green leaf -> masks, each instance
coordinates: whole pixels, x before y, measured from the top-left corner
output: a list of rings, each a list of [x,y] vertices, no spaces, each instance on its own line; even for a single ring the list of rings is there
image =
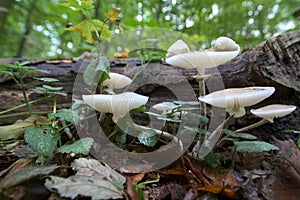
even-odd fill
[[[279,148],[278,147],[266,142],[260,141],[235,141],[234,144],[236,147],[236,151],[239,152],[259,152],[275,150],[279,150]]]
[[[211,134],[209,131],[203,129],[190,127],[188,126],[184,126],[185,130],[187,130],[195,133],[208,135]]]
[[[33,126],[28,128],[25,131],[24,137],[30,148],[31,148],[40,155],[47,157],[51,156],[51,155],[54,151],[56,147],[57,143],[59,137],[57,133],[50,133],[53,131],[47,126],[42,126],[41,128],[37,128]]]
[[[206,124],[208,123],[209,119],[201,115],[192,113],[187,113],[186,116],[188,119],[196,123],[200,123],[201,125]]]
[[[253,135],[246,133],[237,133],[233,131],[227,129],[223,129],[222,131],[223,133],[232,137],[241,138],[246,139],[253,140],[257,139],[257,137]]]
[[[76,9],[77,10],[83,10],[90,9],[94,8],[93,3],[93,1],[91,0],[68,0],[68,2],[61,3],[61,5],[68,7],[72,7]]]
[[[103,79],[102,76],[109,77],[109,68],[110,64],[107,58],[101,56],[98,60],[93,60],[87,67],[84,72],[83,77],[85,83],[90,86],[91,85],[96,83],[94,82],[98,83],[99,79]]]
[[[147,146],[154,147],[158,141],[159,135],[152,129],[148,129],[150,130],[146,130],[142,132],[138,135],[138,140],[143,144]]]
[[[88,155],[89,151],[90,148],[94,141],[94,139],[92,138],[90,138],[86,137],[88,138],[83,138],[74,142],[73,144],[66,144],[62,146],[58,149],[59,152],[64,153],[69,153],[74,152],[72,153],[79,154]]]
[[[75,111],[71,109],[62,109],[57,112],[55,113],[50,113],[48,114],[48,118],[53,119],[56,117],[60,118],[61,119],[71,123],[75,125],[79,122],[79,120],[78,113]]]
[[[21,184],[24,182],[29,180],[40,175],[46,175],[48,174],[59,167],[60,166],[52,165],[50,166],[38,166],[23,168],[16,171],[9,175],[3,180],[2,181],[0,185],[0,189],[8,189]]]
[[[35,77],[34,79],[45,82],[55,82],[60,81],[58,79],[45,77],[40,77],[42,78]]]
[[[65,29],[65,30],[77,32],[81,33],[82,36],[87,43],[93,44],[98,41],[97,34],[98,33],[101,39],[108,40],[111,38],[111,31],[110,31],[108,26],[103,22],[99,20],[95,19],[91,19],[93,20],[85,20],[81,22],[80,23]]]
[[[41,86],[47,90],[54,91],[58,91],[63,89],[63,87],[54,87],[47,85],[43,85]]]
[[[210,166],[213,168],[216,168],[218,166],[219,162],[220,154],[218,153],[210,152],[209,154],[205,156],[205,160],[209,165]]]
[[[93,9],[94,8],[93,4],[93,0],[80,0],[81,2],[81,7],[84,9]]]

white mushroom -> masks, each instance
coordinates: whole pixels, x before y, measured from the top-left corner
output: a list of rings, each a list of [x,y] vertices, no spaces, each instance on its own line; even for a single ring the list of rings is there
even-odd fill
[[[197,69],[199,77],[204,75],[204,69],[209,68],[215,67],[228,61],[232,59],[237,56],[240,50],[240,48],[232,39],[224,37],[219,37],[216,41],[212,48],[208,50],[189,52],[179,54],[169,57],[166,58],[166,62],[171,65],[177,66],[189,69]]]
[[[150,97],[148,97],[131,92],[126,92],[121,94],[111,95],[96,94],[94,95],[83,95],[82,97],[85,102],[90,106],[96,110],[103,113],[112,113],[113,115],[112,119],[115,123],[121,118],[127,114],[130,110],[134,109],[146,104],[149,98]]]
[[[161,102],[163,103],[159,103],[152,106],[152,108],[153,108],[159,111],[163,111],[162,112],[161,114],[163,115],[168,113],[169,112],[173,109],[179,106],[173,103],[167,102]]]
[[[272,95],[274,93],[275,89],[274,87],[248,87],[244,88],[233,88],[227,89],[220,91],[214,92],[208,95],[199,97],[199,100],[214,106],[222,108],[226,108],[226,110],[229,114],[234,116],[235,117],[240,117],[244,115],[245,113],[245,107],[250,106],[256,104],[261,101]]]
[[[293,112],[297,107],[293,105],[271,104],[273,105],[271,105],[265,106],[258,109],[251,109],[250,112],[255,115],[259,117],[264,118],[258,122],[243,128],[237,130],[234,132],[241,132],[249,130],[257,127],[262,125],[266,123],[273,123],[273,119],[277,117],[283,117]]]
[[[169,47],[167,51],[166,57],[168,58],[178,54],[187,53],[189,52],[189,48],[187,44],[185,42],[180,39],[181,40],[178,40]]]
[[[180,105],[173,104],[175,103],[167,102],[161,102],[163,103],[159,103],[152,106],[155,110],[162,111],[161,115],[165,115],[169,113],[174,109]],[[171,115],[174,119],[178,119],[180,114],[180,112],[176,112]],[[182,113],[185,114],[185,112]]]
[[[114,73],[110,72],[109,74],[110,78],[105,80],[102,85],[108,87],[104,90],[106,91],[110,94],[115,94],[113,90],[116,89],[120,89],[125,87],[131,84],[132,80],[129,78],[127,76],[116,73]]]
[[[230,38],[222,36],[218,38],[217,39],[212,46],[213,50],[216,51],[239,51],[240,49],[239,45],[237,45],[235,41],[234,41]]]
[[[257,116],[265,119],[272,123],[273,123],[273,119],[277,117],[282,117],[287,115],[294,111],[296,108],[296,106],[292,105],[272,104],[274,105],[270,105],[256,109],[251,109],[250,112],[255,115]]]

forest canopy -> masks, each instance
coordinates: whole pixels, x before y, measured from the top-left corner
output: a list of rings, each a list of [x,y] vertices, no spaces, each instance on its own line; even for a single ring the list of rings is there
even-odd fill
[[[249,48],[269,38],[285,32],[299,29],[299,19],[293,17],[293,13],[299,5],[297,0],[254,0],[250,1],[242,0],[193,1],[183,0],[130,0],[126,1],[114,0],[94,0],[94,6],[91,13],[91,18],[100,20],[107,24],[112,35],[118,34],[124,31],[145,27],[159,27],[181,32],[187,35],[197,42],[204,48],[209,47],[212,41],[220,36],[232,37],[241,46],[242,50]],[[81,55],[85,51],[89,51],[95,49],[95,44],[90,44],[85,41],[79,33],[67,31],[68,27],[78,24],[86,18],[82,11],[75,10],[62,5],[66,0],[50,0],[46,1],[28,0],[2,0],[0,3],[0,35],[1,57],[47,58],[56,57],[72,57]],[[106,18],[111,9],[119,9],[118,23],[112,23]]]

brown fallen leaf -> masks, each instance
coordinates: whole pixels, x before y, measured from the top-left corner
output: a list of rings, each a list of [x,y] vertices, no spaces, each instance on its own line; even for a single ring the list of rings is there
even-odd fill
[[[300,195],[300,151],[292,140],[285,141],[281,141],[274,138],[275,143],[280,149],[276,156],[275,161],[276,167],[269,180],[269,187],[272,191],[272,193],[266,195],[271,195],[271,198],[275,200],[283,199],[287,199],[287,197],[291,200],[295,199],[299,199]]]
[[[124,49],[125,51],[121,53],[119,52],[114,53],[114,57],[119,58],[128,58],[129,49],[127,48]]]
[[[162,172],[161,174],[164,175],[178,175],[183,176],[189,180],[193,180],[194,178],[189,172],[182,168],[172,168],[174,169],[170,169]]]
[[[221,194],[226,196],[230,198],[234,198],[237,199],[236,193],[232,190],[223,186],[213,185],[206,185],[208,186],[199,187],[198,189],[199,191],[208,192],[215,194]]]
[[[138,194],[133,185],[133,178],[135,177],[128,177],[127,176],[125,185],[126,187],[126,191],[125,191],[127,195],[130,198],[128,199],[135,200],[139,200],[139,198]]]

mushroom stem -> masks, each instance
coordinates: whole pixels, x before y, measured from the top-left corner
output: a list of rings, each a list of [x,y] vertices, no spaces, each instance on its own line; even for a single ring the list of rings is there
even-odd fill
[[[183,146],[182,141],[175,136],[171,134],[170,133],[155,129],[145,126],[140,125],[133,123],[134,127],[138,129],[138,130],[142,130],[142,131],[151,129],[155,131],[158,135],[160,135],[164,138],[172,140],[174,140],[174,142],[179,144],[180,150],[183,151]]]
[[[222,131],[223,127],[226,127],[228,122],[234,117],[230,115],[230,116],[223,121],[209,136],[205,136],[207,137],[202,142],[202,144],[200,140],[198,140],[192,151],[192,155],[195,157],[201,158],[200,157],[201,155],[203,159],[210,151],[211,151],[218,141],[222,134]],[[206,149],[203,151],[202,149]],[[206,150],[210,149],[209,150],[209,151]],[[200,151],[202,150],[202,152]],[[207,152],[203,152],[205,151]]]
[[[271,122],[265,119],[263,119],[255,123],[248,126],[242,128],[235,131],[236,132],[238,133],[247,131],[253,129],[262,125]]]
[[[196,81],[198,81],[199,85],[199,96],[205,96],[206,93],[205,88],[205,82],[204,77],[200,74],[199,73],[196,77]],[[203,115],[205,118],[206,114],[206,103],[201,101],[200,103],[201,115]]]

